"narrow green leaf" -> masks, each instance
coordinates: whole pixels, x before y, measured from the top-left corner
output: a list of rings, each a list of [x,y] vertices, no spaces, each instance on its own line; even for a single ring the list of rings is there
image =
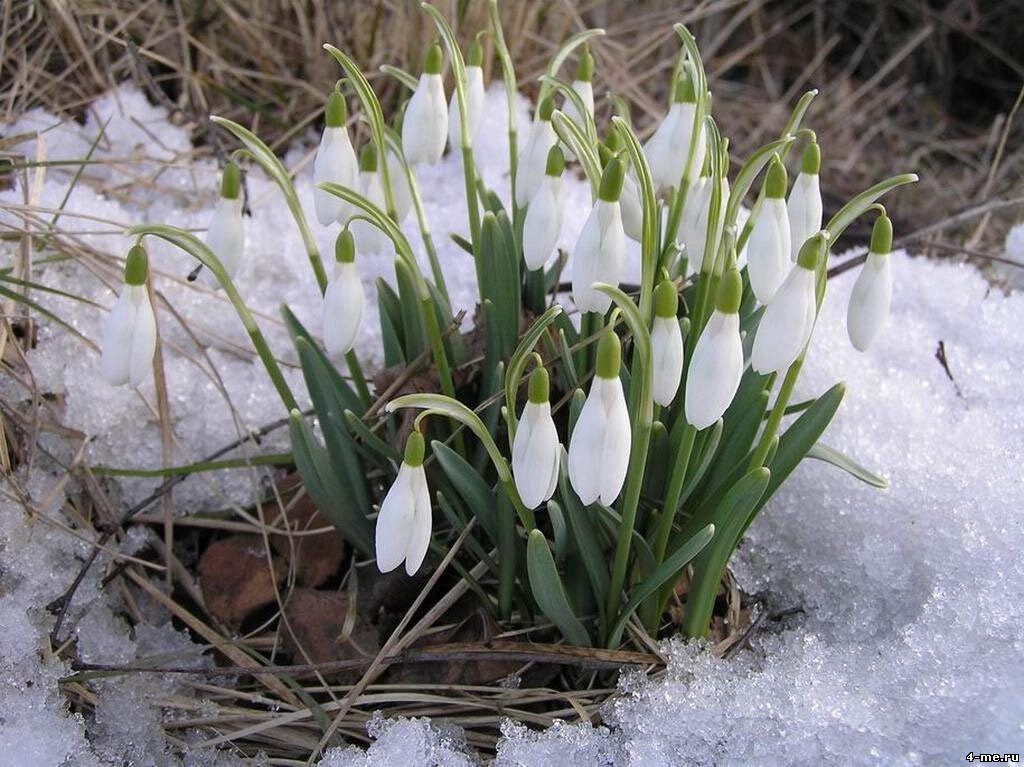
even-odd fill
[[[605,30],[600,28],[593,28],[577,33],[560,46],[550,61],[546,74],[552,77],[556,76],[564,63],[575,49],[588,40],[605,34]],[[546,86],[542,83],[537,101],[538,105],[549,94],[550,86]]]
[[[527,570],[532,593],[542,612],[559,630],[568,641],[577,646],[590,646],[591,642],[588,633],[573,611],[547,542],[542,532],[536,529],[530,532],[527,548]]]
[[[366,447],[386,460],[393,461],[397,463],[401,461],[402,457],[399,451],[390,444],[374,434],[367,424],[350,409],[345,409],[344,416],[346,423],[351,431]]]
[[[381,72],[393,78],[411,91],[415,91],[418,86],[418,81],[416,77],[400,67],[385,64],[378,67]]]
[[[829,242],[831,247],[837,241],[848,226],[868,209],[877,199],[898,186],[918,182],[918,176],[914,172],[891,177],[873,186],[854,197],[833,216],[825,227],[830,236]]]
[[[414,283],[414,279],[410,270],[401,258],[395,260],[394,265],[400,300],[400,308],[402,320],[402,332],[405,343],[405,354],[406,360],[413,360],[425,349],[425,331],[423,325],[423,316]]]
[[[851,458],[838,450],[819,442],[813,445],[807,453],[806,457],[823,461],[831,464],[845,471],[854,477],[874,487],[881,489],[888,489],[889,485],[888,480],[873,473]]]
[[[499,541],[499,534],[496,513],[497,499],[495,494],[468,462],[441,442],[435,440],[430,444],[439,464],[470,511],[477,519],[496,546]]]

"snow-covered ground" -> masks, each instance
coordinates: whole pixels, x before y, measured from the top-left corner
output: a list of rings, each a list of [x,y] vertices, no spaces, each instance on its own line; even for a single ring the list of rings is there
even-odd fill
[[[849,393],[824,440],[890,479],[891,490],[877,492],[824,463],[806,461],[761,515],[735,564],[746,591],[769,593],[773,608],[801,607],[804,612],[755,636],[750,649],[721,662],[697,645],[670,644],[671,664],[665,680],[623,679],[621,696],[605,710],[605,726],[562,725],[539,734],[509,722],[498,750],[498,764],[959,764],[968,752],[1019,752],[1024,744],[1024,568],[1018,550],[1024,540],[1024,295],[996,293],[974,268],[896,255],[893,320],[868,354],[858,354],[846,340],[844,322],[852,272],[832,282],[796,398],[803,400],[844,379]],[[68,584],[87,545],[42,519],[59,520],[67,491],[39,456],[35,474],[18,479],[30,492],[34,519],[6,489],[0,503],[0,755],[15,765],[238,764],[236,756],[202,750],[181,759],[168,754],[152,701],[175,690],[167,679],[111,681],[100,692],[95,722],[69,715],[55,682],[68,668],[56,661],[41,661],[52,619],[42,608]],[[59,225],[101,252],[124,253],[129,245],[120,228],[144,221],[204,228],[218,183],[212,161],[189,162],[189,135],[127,85],[94,104],[84,125],[64,124],[42,112],[26,115],[3,134],[44,131],[46,160],[80,159],[109,118],[95,156],[127,161],[88,168],[66,205]],[[187,463],[284,413],[224,298],[183,280],[193,265],[179,252],[152,241],[150,251],[161,291],[199,337],[194,339],[166,310],[160,316],[177,449],[174,463]],[[97,373],[98,354],[66,330],[44,320],[29,360],[38,390],[61,395],[63,424],[92,438],[84,457],[92,464],[131,468],[159,466],[162,451],[151,381],[137,393],[105,387]],[[277,190],[256,171],[248,179],[253,218],[247,220],[247,261],[237,281],[281,359],[294,359],[276,310],[283,301],[316,328],[317,292],[297,231]],[[189,639],[166,625],[129,634],[115,599],[99,589],[97,566],[79,592],[71,618],[83,660],[118,663],[168,652],[188,656]],[[454,734],[423,721],[371,721],[374,746],[329,751],[322,765],[469,764],[476,760]],[[447,233],[465,231],[459,159],[449,157],[420,174],[427,212],[455,306],[471,309],[476,291],[472,264]],[[120,279],[109,263],[87,253],[75,262],[35,266],[33,279],[110,306]],[[476,155],[488,186],[506,189],[507,145],[503,93],[490,91]],[[181,512],[251,499],[252,476],[240,471],[190,479],[174,493]],[[33,297],[96,342],[103,310],[36,292]],[[37,207],[57,208],[66,194],[72,171],[49,167],[42,185],[27,190]],[[589,192],[581,181],[567,185],[563,245],[571,245],[586,215]],[[0,191],[0,226],[14,225],[25,189]],[[360,351],[372,365],[378,344],[375,306],[371,299]],[[367,284],[392,272],[387,258],[357,262]],[[51,434],[43,443],[67,461],[81,444]],[[121,482],[127,503],[153,490],[155,479]],[[308,165],[297,176],[300,198],[312,212],[311,174]],[[9,402],[24,402],[28,392],[5,377],[0,393]],[[314,136],[284,158],[290,168],[308,159]],[[335,231],[314,226],[323,252],[330,255]],[[140,183],[156,163],[171,163],[152,186]],[[264,442],[262,451],[285,447],[280,432]],[[41,142],[18,147],[31,159],[41,156]],[[934,356],[941,340],[952,380]],[[414,245],[420,242],[412,217],[405,226]],[[289,382],[301,393],[301,378],[289,369]]]

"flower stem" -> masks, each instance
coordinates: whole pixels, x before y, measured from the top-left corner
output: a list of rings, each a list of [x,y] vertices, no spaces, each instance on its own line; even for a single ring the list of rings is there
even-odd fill
[[[777,432],[793,391],[803,363],[804,355],[802,354],[792,364],[789,368],[781,386],[760,441],[751,459],[750,468],[755,468],[763,466],[770,450],[773,439]]]
[[[365,407],[369,407],[372,402],[366,379],[363,372],[357,356],[353,350],[349,350],[345,355],[346,362],[349,369],[350,375],[356,388],[357,392]]]

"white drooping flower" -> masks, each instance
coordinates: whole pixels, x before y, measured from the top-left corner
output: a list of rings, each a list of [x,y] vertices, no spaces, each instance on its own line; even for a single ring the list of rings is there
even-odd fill
[[[758,301],[767,305],[792,267],[789,216],[785,197],[787,184],[785,168],[776,155],[770,164],[764,187],[765,193],[756,216],[746,248],[749,278],[752,289]]]
[[[615,285],[619,283],[624,257],[625,239],[620,208],[618,200],[622,189],[624,173],[622,162],[613,158],[605,167],[598,197],[581,231],[573,252],[572,277],[572,293],[575,304],[581,312],[588,311],[603,313],[608,310],[611,300],[609,296],[593,288],[594,283],[599,282]]]
[[[669,280],[662,280],[657,287],[654,295],[655,315],[651,330],[651,342],[653,361],[653,400],[661,406],[669,406],[677,394],[682,375],[684,359],[684,348],[681,330],[676,314],[678,303],[678,296],[675,285]]]
[[[378,168],[376,148],[372,143],[365,145],[360,154],[358,184],[360,194],[383,211],[386,205],[384,192]],[[362,219],[352,220],[349,226],[355,239],[356,250],[362,255],[383,255],[391,253],[393,248],[390,238],[376,226]]]
[[[466,109],[470,143],[474,142],[481,122],[485,92],[482,65],[483,51],[478,41],[474,40],[470,47],[466,60]],[[462,144],[461,115],[458,102],[457,91],[453,89],[448,105],[448,147],[453,152],[460,150]]]
[[[598,343],[596,371],[590,389],[571,436],[568,454],[568,475],[573,488],[583,503],[588,505],[598,500],[609,507],[620,493],[627,473],[630,451],[631,429],[627,407],[619,375],[621,356],[620,342],[614,332],[609,329]]]
[[[709,270],[713,263],[704,264],[704,257],[715,258],[719,239],[716,239],[709,251],[707,247],[707,234],[713,190],[712,177],[702,176],[696,181],[688,192],[680,225],[680,238],[685,247],[684,255],[688,260],[690,268],[697,272]],[[715,229],[716,237],[720,239],[730,194],[728,179],[722,177],[718,220]]]
[[[344,224],[354,211],[353,207],[343,199],[319,188],[319,183],[328,182],[355,189],[357,175],[357,160],[345,125],[347,118],[347,108],[345,100],[341,93],[335,89],[329,98],[325,110],[325,126],[314,162],[314,206],[319,223],[326,227],[338,220]]]
[[[655,189],[679,188],[686,169],[686,164],[693,135],[693,127],[696,110],[696,99],[691,78],[685,74],[678,80],[673,97],[673,101],[665,118],[644,145],[644,153],[650,167]],[[702,127],[697,135],[694,161],[691,167],[691,174],[698,173],[703,164],[706,147],[706,139]]]
[[[516,488],[524,505],[532,510],[551,498],[557,483],[560,463],[561,447],[550,407],[548,374],[543,367],[538,367],[530,376],[528,401],[524,408],[515,433],[512,451],[512,469]]]
[[[351,350],[361,328],[364,304],[364,296],[362,284],[354,262],[355,254],[354,237],[347,228],[340,233],[336,243],[336,259],[333,273],[324,294],[322,316],[324,345],[329,356],[336,359]]]
[[[563,216],[561,195],[562,173],[564,169],[564,157],[559,147],[555,146],[550,149],[545,175],[536,193],[530,201],[523,225],[523,253],[527,268],[533,270],[542,268],[555,250],[561,230]]]
[[[816,266],[825,247],[824,234],[819,233],[806,241],[796,264],[792,266],[788,276],[767,305],[756,330],[751,355],[751,366],[757,372],[763,374],[785,371],[801,354],[809,341],[817,315],[816,290]]]
[[[390,148],[386,153],[388,174],[393,194],[393,200],[395,208],[396,222],[400,224],[404,221],[413,207],[412,191],[402,162]]]
[[[137,245],[130,250],[126,260],[124,287],[106,321],[102,336],[101,374],[108,384],[116,386],[126,384],[137,387],[150,375],[156,345],[156,322],[146,283],[148,260],[144,247]]]
[[[716,307],[704,328],[694,348],[687,375],[685,391],[685,414],[687,421],[697,429],[707,428],[720,419],[733,400],[743,374],[744,360],[738,312],[742,296],[742,280],[736,268],[730,268],[723,273],[716,298]]]
[[[893,282],[891,267],[892,227],[890,219],[883,213],[875,222],[868,255],[852,291],[847,311],[847,330],[852,344],[858,351],[865,351],[887,322],[890,310]]]
[[[402,125],[402,145],[406,160],[412,165],[423,163],[434,164],[442,157],[448,132],[448,113],[441,73],[443,58],[440,47],[435,43],[428,52],[418,85],[407,105]]]
[[[553,110],[553,101],[548,97],[543,100],[538,108],[527,139],[519,154],[515,185],[515,198],[518,206],[526,206],[535,194],[544,176],[549,151],[556,142],[556,135],[551,124],[551,117]]]
[[[237,165],[229,162],[225,167],[222,177],[221,193],[210,220],[204,240],[206,245],[220,261],[229,277],[234,277],[242,261],[244,246],[244,227],[243,223],[240,172]],[[220,288],[220,283],[210,269],[203,269],[204,280],[213,287]]]
[[[802,159],[801,171],[796,178],[788,199],[788,211],[790,227],[791,261],[795,262],[803,245],[808,239],[822,228],[823,214],[823,206],[820,188],[819,174],[820,164],[820,148],[813,140],[805,149]]]
[[[579,60],[575,79],[571,85],[571,89],[579,98],[587,114],[581,113],[573,99],[567,97],[563,106],[563,111],[567,118],[585,132],[588,118],[592,119],[594,114],[594,98],[592,80],[594,62],[588,46],[585,45]],[[575,155],[567,145],[564,149],[566,159],[570,161],[575,160]]]
[[[622,191],[620,195],[620,208],[624,232],[626,236],[639,243],[642,238],[643,212],[639,186],[632,174],[628,172],[624,178]]]
[[[422,435],[414,430],[407,440],[404,458],[394,482],[382,502],[376,523],[375,536],[376,563],[380,572],[385,573],[395,569],[404,561],[407,574],[414,575],[419,569],[429,547],[432,527],[432,515],[429,490],[423,465],[425,447]]]

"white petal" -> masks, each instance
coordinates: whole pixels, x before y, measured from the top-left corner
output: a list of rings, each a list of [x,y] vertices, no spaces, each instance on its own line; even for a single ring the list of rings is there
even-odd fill
[[[609,506],[614,502],[620,492],[627,474],[631,442],[631,429],[627,407],[620,379],[616,378],[603,381],[602,397],[606,415],[606,426],[600,464],[595,469],[601,486],[600,499],[604,505]]]
[[[102,337],[101,375],[111,385],[118,386],[129,382],[131,358],[131,342],[135,313],[135,306],[130,293],[130,286],[125,285],[114,306],[105,321]]]
[[[358,166],[346,127],[325,127],[314,163],[314,205],[318,221],[322,226],[327,226],[343,218],[348,218],[353,211],[351,206],[343,200],[317,187],[322,182],[330,182],[351,188],[355,187]]]
[[[762,374],[784,371],[795,361],[809,340],[816,314],[815,285],[816,280],[814,271],[797,266],[792,267],[789,275],[766,308],[757,328],[751,355],[751,364],[754,370]]]
[[[599,200],[597,204],[601,231],[598,265],[596,277],[598,281],[617,286],[620,282],[625,249],[625,239],[620,206],[618,202],[611,202]],[[603,293],[599,293],[606,301],[610,306],[610,298]]]
[[[549,499],[553,493],[552,470],[557,473],[560,450],[556,429],[551,416],[549,403],[536,403],[528,402],[524,408],[523,417],[513,443],[513,473],[517,489],[524,504],[531,510]]]
[[[739,329],[739,318],[737,314],[724,314],[715,309],[695,347],[687,376],[685,392],[685,414],[688,422],[698,429],[704,429],[716,422],[730,405],[738,387],[743,371],[743,352]]]
[[[608,307],[610,299],[590,287],[597,280],[599,265],[599,253],[601,234],[601,225],[598,204],[594,205],[580,233],[573,251],[571,269],[572,297],[579,311],[599,311],[603,313]]]
[[[355,242],[357,254],[384,255],[391,252],[391,242],[387,235],[377,227],[364,220],[360,219],[351,222],[350,226]],[[359,184],[362,195],[379,208],[384,209],[386,203],[378,172],[359,171]]]
[[[800,172],[794,182],[788,201],[788,210],[790,226],[791,260],[795,263],[800,249],[807,239],[820,230],[822,226],[823,209],[818,174],[808,175]]]
[[[470,141],[475,140],[482,116],[484,95],[483,73],[481,67],[475,66],[466,66],[467,85],[466,90],[468,124],[470,128]],[[448,112],[448,144],[451,151],[455,152],[461,148],[461,118],[458,106],[457,92],[454,88],[449,101]]]
[[[640,242],[642,238],[642,206],[639,188],[631,173],[627,173],[624,178],[623,186],[619,200],[624,231],[627,237],[635,241]]]
[[[412,193],[407,176],[400,160],[392,151],[388,151],[387,159],[389,179],[392,187],[395,209],[398,223],[403,222],[413,208]]]
[[[791,268],[789,219],[785,200],[780,198],[765,198],[754,222],[747,246],[748,270],[751,286],[758,300],[765,305],[769,302],[784,280]]]
[[[515,191],[516,203],[522,207],[527,205],[536,192],[545,174],[548,153],[556,141],[556,137],[550,122],[536,118],[533,123],[527,141],[519,155]]]
[[[677,129],[677,121],[679,117],[679,111],[670,107],[669,112],[652,135],[644,145],[643,149],[650,168],[655,189],[667,187],[678,183],[679,178],[672,179],[672,148],[673,136]]]
[[[651,340],[653,359],[653,397],[655,402],[663,406],[670,405],[678,390],[683,368],[684,354],[683,340],[679,324],[675,317],[655,317],[651,332]]]
[[[414,496],[414,476],[413,469],[403,462],[395,481],[382,502],[376,523],[375,534],[375,546],[377,566],[382,573],[395,569],[405,559],[411,538],[416,507],[416,500]]]
[[[135,312],[132,329],[129,383],[133,386],[138,386],[150,375],[156,346],[156,322],[146,285],[126,287],[131,294]]]
[[[236,199],[219,199],[212,215],[205,238],[205,243],[221,262],[230,278],[235,276],[242,261],[244,244],[244,229],[241,198]],[[207,283],[214,287],[220,287],[219,281],[208,268],[202,272]]]
[[[336,262],[334,274],[325,292],[323,303],[323,339],[328,355],[334,358],[340,357],[352,349],[361,327],[364,305],[364,297],[362,285],[354,263],[344,263]]]
[[[593,118],[594,110],[594,100],[592,83],[588,81],[577,81],[572,82],[571,88],[580,98],[588,114]],[[563,111],[567,118],[579,126],[581,130],[585,130],[586,121],[580,113],[572,99],[566,98],[563,107]],[[563,145],[564,156],[567,161],[572,161],[577,158],[568,146]]]
[[[412,493],[414,501],[414,513],[412,521],[412,527],[406,553],[406,571],[409,576],[414,575],[419,569],[429,548],[432,526],[432,514],[429,491],[424,470],[422,466],[409,469],[413,476],[412,483]]]
[[[892,292],[892,277],[890,256],[869,253],[852,291],[848,307],[847,322],[848,333],[853,346],[860,351],[865,351],[884,326],[889,316]]]
[[[542,268],[554,252],[560,234],[562,219],[560,196],[561,178],[546,175],[528,207],[523,227],[523,246],[524,258],[528,269],[532,270]]]
[[[588,396],[581,411],[570,439],[568,455],[569,462],[568,471],[570,483],[583,504],[588,505],[598,500],[601,490],[600,464],[605,436],[607,420],[602,395],[605,379],[594,377]]]
[[[439,74],[429,74],[424,72],[420,78],[418,86],[409,102],[403,119],[402,134],[402,144],[406,159],[412,165],[423,163],[437,163],[443,152],[448,129],[448,118],[442,80]]]

